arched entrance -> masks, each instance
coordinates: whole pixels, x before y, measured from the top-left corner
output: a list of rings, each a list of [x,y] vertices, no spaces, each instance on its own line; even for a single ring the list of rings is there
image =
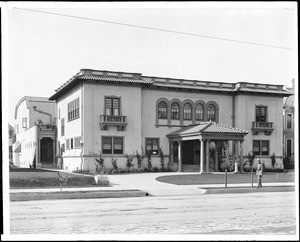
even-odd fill
[[[53,142],[52,138],[46,137],[45,137],[41,139],[40,144],[40,151],[41,163],[44,164],[52,164],[53,162]]]

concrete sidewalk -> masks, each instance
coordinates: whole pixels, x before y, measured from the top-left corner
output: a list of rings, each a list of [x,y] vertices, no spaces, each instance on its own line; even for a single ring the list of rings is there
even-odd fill
[[[155,178],[166,175],[166,173],[133,173],[135,174],[108,175],[104,175],[109,178],[109,182],[110,186],[108,187],[93,186],[89,187],[63,187],[63,191],[67,192],[84,191],[117,191],[124,190],[122,191],[136,190],[140,190],[150,194],[154,196],[167,196],[190,195],[198,195],[205,194],[208,188],[224,188],[226,184],[214,184],[192,185],[177,185],[160,182]],[[57,188],[53,188],[19,189],[11,189],[9,193],[17,193],[24,192],[28,193],[33,192],[57,192],[61,190],[58,186]],[[274,186],[293,186],[296,184],[293,182],[283,182],[281,183],[263,183],[263,187]],[[228,184],[227,187],[246,187],[251,188],[251,183],[245,183],[241,184]],[[192,172],[190,173],[186,172],[182,173],[174,172],[168,172],[167,175],[181,175],[196,174]],[[253,186],[256,186],[256,183],[253,183]]]

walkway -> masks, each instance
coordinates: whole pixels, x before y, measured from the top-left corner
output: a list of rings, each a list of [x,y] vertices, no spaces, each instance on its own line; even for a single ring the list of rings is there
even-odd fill
[[[174,172],[169,172],[167,173],[142,173],[105,175],[109,178],[110,184],[112,186],[106,187],[78,187],[70,188],[64,187],[62,191],[97,191],[132,190],[141,190],[154,196],[167,196],[190,195],[200,195],[206,192],[206,188],[210,188],[225,187],[225,184],[215,184],[193,185],[177,185],[160,182],[155,179],[160,176],[171,175],[182,175],[195,174],[195,172],[186,172],[182,173]],[[11,189],[9,193],[28,192],[57,192],[61,189],[60,188],[31,189]],[[264,183],[264,186],[289,186],[296,184],[293,182],[288,182],[280,183]],[[242,184],[228,184],[227,187],[250,187],[252,183],[244,183]],[[256,183],[253,184],[255,187]]]

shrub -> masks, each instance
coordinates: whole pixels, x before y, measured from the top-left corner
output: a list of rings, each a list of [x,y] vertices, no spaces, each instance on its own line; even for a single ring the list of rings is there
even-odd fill
[[[103,173],[104,169],[104,159],[101,153],[99,156],[100,157],[95,158],[96,164],[96,172],[99,173]]]
[[[275,153],[273,152],[271,156],[272,167],[275,168],[276,160]]]
[[[143,160],[145,156],[142,152],[141,156],[138,152],[139,151],[136,151],[136,155],[138,167],[138,170],[141,171],[142,163]]]
[[[148,166],[148,170],[151,171],[153,170],[151,159],[152,153],[150,152],[147,153]]]
[[[253,167],[254,160],[255,158],[255,154],[252,152],[248,152],[248,153],[246,157],[248,158],[248,162],[250,166],[250,170],[252,166]],[[244,168],[246,166],[247,162],[245,162],[244,164]]]
[[[283,158],[283,161],[284,169],[294,169],[294,164],[293,159],[285,155]]]
[[[165,159],[164,158],[164,154],[162,148],[162,146],[159,150],[161,164],[161,168],[164,168]]]
[[[117,162],[117,158],[115,158],[113,157],[111,161],[112,163],[113,168],[112,169],[113,172],[117,172],[118,170]]]
[[[155,166],[153,169],[153,172],[159,172],[159,168]]]
[[[126,164],[127,169],[130,170],[130,168],[134,166],[133,162],[133,158],[135,157],[131,156],[130,156],[126,154],[127,161]]]

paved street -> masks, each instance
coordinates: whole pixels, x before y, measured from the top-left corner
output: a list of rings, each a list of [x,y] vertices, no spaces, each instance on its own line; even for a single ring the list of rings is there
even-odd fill
[[[117,234],[121,233],[128,234],[222,234],[228,235],[245,234],[271,235],[273,234],[294,235],[296,231],[295,192],[268,192],[266,193],[220,194],[172,196],[157,197],[86,199],[43,201],[11,202],[10,206],[11,216],[11,234],[18,234]]]

